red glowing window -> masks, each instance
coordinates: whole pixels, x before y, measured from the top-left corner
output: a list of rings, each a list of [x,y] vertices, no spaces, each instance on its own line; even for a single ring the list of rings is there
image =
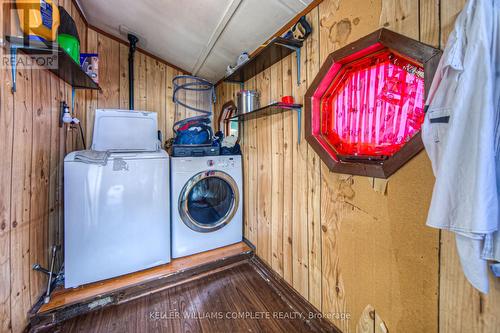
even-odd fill
[[[424,115],[424,72],[422,67],[390,52],[385,51],[364,58],[349,65],[340,71],[321,100],[321,132],[337,153],[339,157],[352,155],[384,158],[394,154],[420,130]]]
[[[420,137],[420,131],[425,115],[424,106],[426,90],[431,82],[441,54],[440,50],[385,29],[381,29],[329,55],[307,92],[305,98],[306,139],[332,171],[386,178],[419,152],[423,147]]]

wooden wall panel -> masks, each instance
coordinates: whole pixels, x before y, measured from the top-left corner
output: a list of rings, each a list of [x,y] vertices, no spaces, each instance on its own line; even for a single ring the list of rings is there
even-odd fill
[[[11,262],[10,249],[11,221],[11,206],[12,162],[13,142],[13,133],[14,113],[7,110],[13,110],[13,100],[10,91],[11,87],[10,72],[3,65],[0,69],[0,155],[4,157],[0,159],[0,263],[0,279],[1,283],[0,292],[0,332],[9,332],[11,328]],[[4,0],[0,1],[0,17],[5,17],[4,9],[9,10]],[[0,35],[3,36],[7,26],[7,20],[3,20],[0,24]],[[4,48],[0,48],[0,56],[2,60],[7,53]]]
[[[58,244],[62,244],[63,240],[63,231],[62,227],[63,223],[62,216],[63,194],[63,167],[65,135],[66,131],[59,126],[60,108],[60,104],[63,98],[59,79],[51,74],[50,81],[51,100],[50,113],[50,142],[49,181],[48,187],[49,187],[48,209],[49,213],[48,240],[48,245]],[[58,256],[57,267],[61,266],[62,256]]]
[[[147,68],[146,85],[147,89],[146,94],[146,105],[145,110],[150,111],[158,112],[158,129],[165,133],[166,131],[166,96],[165,77],[166,73],[165,69],[165,65],[152,58],[148,57],[146,61]]]
[[[129,46],[120,43],[119,48],[119,89],[120,109],[129,109],[129,85],[128,72],[129,68],[128,68]]]
[[[275,134],[271,132],[271,121],[269,117],[261,117],[256,120],[256,125],[258,129],[257,141],[257,161],[258,165],[257,172],[257,182],[256,186],[257,190],[257,222],[258,226],[257,233],[257,253],[260,257],[271,265],[271,219],[273,207],[271,205],[271,182],[272,170],[271,147],[270,148],[271,136]],[[260,100],[263,105],[269,105],[271,100],[270,91],[270,68],[258,74],[256,81],[256,88],[260,93]]]
[[[279,113],[270,117],[270,135],[271,163],[271,183],[270,200],[272,209],[270,214],[271,234],[276,236],[271,238],[271,264],[274,270],[283,276],[283,209],[284,199],[283,190],[285,182],[283,168],[284,162],[283,157],[284,143],[283,114]],[[279,101],[283,95],[282,75],[282,64],[279,62],[271,67],[270,72],[270,82],[276,82],[278,83],[270,86],[270,101]]]
[[[120,104],[120,67],[119,63],[120,55],[119,43],[115,40],[101,34],[98,34],[97,41],[97,52],[99,55],[99,84],[102,90],[98,93],[97,108],[118,108]]]
[[[498,280],[494,282],[491,296],[478,295],[464,279],[455,251],[453,239],[444,232],[441,245],[438,231],[424,226],[434,180],[427,155],[423,151],[390,178],[384,193],[375,192],[373,179],[332,173],[317,157],[305,141],[297,145],[296,114],[284,112],[281,120],[276,116],[242,124],[245,196],[245,236],[257,246],[258,255],[267,258],[269,240],[271,245],[271,263],[274,269],[346,332],[357,331],[359,321],[372,326],[382,322],[393,332],[497,332],[499,326],[494,313],[500,309]],[[435,46],[443,45],[464,2],[451,0],[325,0],[307,16],[315,30],[303,47],[301,85],[296,85],[296,63],[293,55],[281,61],[282,80],[277,73],[277,65],[245,83],[245,88],[270,89],[272,97],[281,89],[283,95],[291,94],[300,102],[307,86],[329,53],[383,26]],[[264,218],[268,201],[255,196],[268,178],[260,168],[265,163],[271,166],[271,229]],[[269,134],[266,125],[270,120],[272,129],[268,142],[271,146],[270,161],[261,161],[269,152],[260,150]],[[221,84],[217,89],[218,97],[230,84]],[[281,146],[281,134],[283,138],[282,158],[276,147]],[[373,309],[376,320],[366,316]],[[349,319],[341,319],[340,314],[349,314]],[[278,185],[284,179],[282,194]]]
[[[134,58],[134,108],[137,110],[146,110],[147,87],[147,83],[146,79],[147,75],[147,63],[146,65],[147,57],[143,53],[137,52]]]
[[[177,75],[177,71],[171,67],[167,67],[166,72],[165,78],[166,94],[166,118],[165,116],[166,123],[166,131],[164,135],[165,140],[173,137],[173,131],[172,127],[174,123],[175,115],[175,105],[173,102],[173,86],[172,82],[173,78]]]
[[[74,2],[71,0],[71,14],[75,21],[77,28],[80,40],[80,49],[81,53],[87,53],[87,28],[86,24],[84,20],[79,14],[78,10],[75,6]],[[75,109],[73,110],[74,116],[78,118],[81,122],[83,128],[85,129],[87,125],[86,118],[86,90],[77,89],[75,95]],[[78,129],[73,132],[74,141],[73,144],[73,148],[76,150],[80,150],[84,149],[82,139]]]
[[[60,137],[66,133],[58,128],[59,114],[60,86],[66,96],[66,87],[53,75],[46,71],[35,69],[18,69],[17,76],[18,84],[16,93],[12,94],[10,89],[12,82],[10,70],[2,68],[0,131],[2,138],[1,198],[0,211],[1,220],[0,235],[1,257],[0,261],[2,280],[0,291],[0,332],[21,332],[26,325],[27,311],[38,299],[46,285],[45,275],[32,271],[31,267],[35,262],[47,266],[49,244],[60,243],[58,231],[61,227],[62,163],[65,146]],[[12,29],[6,33],[17,31],[17,20],[15,16],[11,23]],[[8,53],[3,47],[1,51],[2,56]],[[2,20],[2,32],[4,25],[9,23]],[[81,35],[85,36],[86,26]]]
[[[246,155],[248,153],[248,163],[247,168],[244,168],[248,174],[247,183],[244,184],[248,197],[247,205],[246,209],[247,213],[245,215],[247,219],[246,222],[248,225],[249,234],[245,236],[254,244],[257,244],[258,240],[258,236],[257,209],[258,209],[257,200],[258,195],[257,186],[258,163],[257,156],[257,122],[255,118],[245,123],[245,133],[247,137],[243,139],[248,142]],[[249,89],[251,90],[256,89],[255,78],[253,78],[245,82],[245,89]]]
[[[48,249],[49,247],[47,234],[48,230],[49,188],[48,184],[49,180],[50,146],[50,135],[51,119],[50,115],[51,109],[51,76],[47,71],[33,70],[32,73],[33,82],[38,82],[41,86],[33,86],[33,107],[32,130],[33,132],[32,141],[27,147],[31,146],[31,174],[30,231],[29,235],[30,243],[30,262],[39,263],[45,267],[48,267]],[[31,295],[31,303],[36,302],[40,291],[46,283],[44,276],[33,271],[30,275]],[[40,88],[45,86],[45,90]]]
[[[386,193],[377,193],[372,189],[373,179],[332,174],[303,139],[299,146],[296,113],[286,112],[272,117],[246,122],[241,128],[244,166],[244,196],[245,236],[256,245],[258,253],[282,276],[346,332],[355,331],[362,314],[372,307],[391,332],[436,332],[439,328],[441,332],[497,332],[499,327],[500,289],[498,279],[493,281],[490,296],[481,295],[471,288],[461,273],[452,235],[443,233],[439,249],[438,233],[424,225],[434,179],[425,153],[421,153],[389,179]],[[33,262],[47,263],[48,245],[63,243],[63,162],[65,153],[81,147],[77,133],[57,126],[60,100],[71,102],[71,88],[47,72],[19,70],[18,93],[10,94],[10,72],[2,69],[0,99],[0,153],[12,157],[0,160],[0,278],[0,332],[21,332],[26,322],[26,312],[44,289],[44,279],[30,269]],[[263,104],[290,94],[299,102],[321,63],[330,52],[384,26],[433,45],[444,44],[464,0],[325,0],[307,16],[316,30],[303,47],[301,84],[297,87],[295,55],[290,56],[245,84],[245,88],[263,90]],[[75,115],[84,121],[87,141],[90,146],[95,107],[128,108],[128,49],[125,45],[92,30],[82,29],[82,19],[76,18],[80,34],[86,39],[81,48],[100,54],[101,82],[103,92],[77,92]],[[160,127],[170,138],[173,121],[185,117],[186,111],[181,109],[174,113],[171,79],[180,72],[138,52],[136,59],[136,108],[159,112]],[[216,110],[228,99],[234,99],[239,86],[224,84],[218,87]],[[77,11],[69,0],[60,1],[74,17]],[[350,314],[349,320],[334,315]]]
[[[92,144],[92,138],[94,122],[95,111],[98,106],[98,97],[99,93],[93,90],[89,90],[85,92],[86,94],[86,127],[85,129],[87,146],[90,148]],[[87,51],[90,53],[98,53],[98,34],[95,30],[88,29],[87,34]],[[101,63],[99,63],[99,68],[101,67]]]
[[[420,41],[435,47],[440,47],[440,29],[438,28],[440,24],[440,1],[432,0],[419,0],[420,8],[419,6],[420,14],[420,32],[419,30],[420,37]]]
[[[0,161],[0,258],[0,332],[22,332],[27,322],[27,312],[45,290],[47,277],[30,269],[35,262],[48,266],[49,247],[54,244],[63,245],[63,161],[66,154],[73,150],[83,148],[78,129],[71,129],[67,126],[59,127],[60,101],[66,101],[71,107],[71,87],[46,70],[18,68],[17,81],[17,93],[11,94],[11,70],[3,67],[0,70],[0,152],[3,157]],[[72,0],[58,0],[75,19],[80,37],[82,51],[99,53],[100,84],[103,92],[77,90],[73,114],[82,121],[88,148],[90,147],[96,108],[128,108],[128,46],[86,27]],[[159,128],[170,136],[174,117],[174,108],[171,99],[171,80],[180,71],[138,52],[136,104],[159,113]],[[1,35],[9,22],[1,21]],[[9,54],[5,48],[0,48],[0,57]],[[60,253],[57,262],[57,268],[61,265],[63,259]],[[13,27],[17,29],[17,22],[12,22]],[[5,7],[1,6],[0,18]],[[2,5],[7,1],[1,0]]]
[[[307,146],[307,162],[308,176],[307,183],[308,243],[308,260],[309,282],[308,291],[309,301],[319,309],[321,309],[322,290],[321,265],[321,199],[320,195],[321,177],[320,159],[312,147]],[[320,66],[319,29],[319,8],[317,7],[306,16],[313,30],[306,42],[307,70],[307,78],[308,82],[312,82],[318,71]]]
[[[293,239],[293,184],[292,180],[294,176],[293,169],[293,150],[294,144],[293,133],[294,119],[298,116],[293,112],[283,113],[283,178],[284,182],[283,187],[283,237],[283,277],[289,284],[293,283],[292,241]],[[290,96],[292,93],[292,64],[291,66],[292,57],[290,56],[282,60],[282,76],[283,96]]]
[[[293,124],[292,128],[293,132],[292,148],[293,154],[293,173],[292,224],[292,286],[302,294],[306,298],[308,298],[309,284],[309,278],[308,267],[309,263],[308,254],[309,254],[308,243],[307,184],[308,180],[307,167],[307,157],[308,145],[304,136],[304,131],[301,131],[299,136],[297,115],[293,115]],[[300,61],[300,85],[297,85],[297,64],[295,53],[292,57],[292,64],[291,68],[292,76],[292,93],[297,103],[303,104],[303,97],[306,91],[307,85],[307,71],[308,65],[306,56],[301,57]],[[304,124],[304,115],[302,112],[302,124]],[[300,137],[300,145],[298,142]]]
[[[29,240],[30,232],[30,206],[31,172],[32,116],[32,86],[31,69],[18,69],[17,74],[17,90],[12,111],[14,115],[13,130],[14,128],[13,138],[11,204],[11,224],[10,247],[11,271],[11,323],[13,331],[21,331],[26,321],[26,315],[24,311],[31,306],[30,265],[30,244]]]

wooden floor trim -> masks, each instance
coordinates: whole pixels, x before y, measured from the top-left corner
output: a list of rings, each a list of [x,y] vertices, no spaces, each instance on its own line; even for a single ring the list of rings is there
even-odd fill
[[[247,267],[245,276],[259,277],[248,285],[252,278],[242,284],[240,291],[251,286],[258,289],[250,289],[239,297],[245,299],[238,308],[244,308],[248,303],[250,309],[257,303],[250,301],[252,297],[266,289],[265,295],[273,294],[272,298],[259,296],[256,298],[261,302],[262,311],[278,311],[272,307],[279,303],[286,305],[286,310],[282,308],[285,313],[301,314],[300,320],[302,327],[297,327],[297,331],[326,332],[341,332],[338,328],[329,321],[323,318],[320,311],[305,299],[265,263],[250,250],[242,252],[236,255],[222,258],[209,264],[199,265],[192,269],[187,269],[176,274],[150,282],[94,297],[85,301],[37,314],[33,317],[29,332],[48,332],[56,328],[74,325],[74,320],[87,321],[86,328],[93,324],[88,321],[89,312],[98,317],[107,312],[102,312],[103,308],[113,306],[120,306],[119,310],[114,310],[116,314],[128,311],[123,306],[131,305],[134,310],[134,300],[141,298],[154,297],[153,293],[160,296],[168,290],[174,290],[185,285],[192,285],[193,281],[202,281],[195,283],[205,284],[212,279],[207,285],[211,285],[215,276],[222,279],[220,274],[224,272],[231,272],[242,267]],[[141,311],[133,310],[129,318],[135,318]],[[214,292],[225,290],[215,286]],[[112,310],[108,309],[107,315],[108,321]],[[248,323],[241,323],[242,326],[247,327]],[[231,296],[225,300],[231,302]],[[142,323],[147,327],[149,323]],[[128,305],[119,305],[126,302]],[[224,298],[223,293],[219,297]],[[146,300],[135,304],[140,304]],[[97,310],[102,310],[96,314]],[[115,318],[119,321],[123,319]]]
[[[82,314],[109,306],[119,304],[193,280],[228,268],[253,256],[253,251],[246,243],[242,242],[225,247],[183,258],[174,259],[171,263],[139,272],[69,290],[55,290],[50,303],[44,305],[41,301],[29,312],[30,322],[30,327],[42,328],[51,326],[63,321]]]
[[[322,316],[320,311],[306,299],[301,295],[280,276],[266,263],[257,256],[253,256],[249,261],[251,262],[253,267],[262,277],[291,308],[297,313],[301,313],[307,317],[310,314],[314,314],[313,319],[307,321],[307,323],[310,327],[312,332],[328,332],[343,333],[336,326]]]

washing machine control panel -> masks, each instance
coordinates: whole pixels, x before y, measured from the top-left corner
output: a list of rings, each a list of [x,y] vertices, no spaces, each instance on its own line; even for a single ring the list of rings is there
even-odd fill
[[[206,162],[208,167],[211,168],[226,168],[231,167],[231,168],[235,167],[235,162],[233,157],[220,157],[218,158],[210,159]]]
[[[206,170],[233,170],[241,168],[241,157],[237,156],[232,156],[228,155],[226,156],[200,157],[175,157],[171,158],[172,164],[172,171],[175,175],[175,173],[195,172],[200,172]]]

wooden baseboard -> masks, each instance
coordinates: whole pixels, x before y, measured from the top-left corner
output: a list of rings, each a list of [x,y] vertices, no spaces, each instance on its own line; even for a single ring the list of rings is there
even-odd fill
[[[257,256],[253,256],[249,261],[252,263],[254,268],[295,312],[303,314],[307,318],[313,318],[307,321],[307,323],[311,328],[311,332],[327,332],[342,333],[336,326],[322,316],[321,312],[316,308],[306,299],[301,295],[281,277],[268,265]]]
[[[325,319],[318,310],[295,290],[268,265],[255,255],[250,243],[242,242],[227,247],[184,258],[174,260],[170,265],[177,265],[178,270],[172,273],[170,268],[161,267],[155,269],[164,271],[163,275],[152,269],[71,290],[59,290],[53,297],[53,304],[35,307],[30,313],[30,324],[27,329],[31,332],[48,332],[62,322],[81,315],[107,307],[121,304],[175,287],[182,284],[203,278],[239,265],[250,265],[265,282],[290,308],[295,313],[300,313],[305,318],[304,322],[309,327],[311,332],[341,332],[332,323]],[[121,285],[127,281],[126,287]],[[137,282],[130,285],[132,280]],[[66,303],[60,304],[65,299]]]

